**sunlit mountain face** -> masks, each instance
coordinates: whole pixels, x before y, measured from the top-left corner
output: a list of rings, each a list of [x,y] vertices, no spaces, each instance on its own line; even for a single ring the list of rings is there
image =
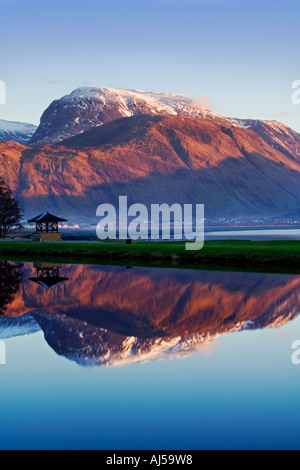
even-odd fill
[[[1,276],[1,286],[5,295],[1,296],[0,338],[33,333],[42,329],[46,341],[56,353],[82,365],[99,366],[117,366],[144,361],[185,356],[209,346],[218,336],[248,329],[279,327],[293,320],[300,310],[300,277],[290,275],[201,271],[164,269],[109,267],[76,265],[30,264],[1,263],[1,273],[6,272],[7,276]]]
[[[40,124],[30,139],[1,132],[0,125],[0,173],[19,199],[28,219],[47,210],[51,212],[65,214],[72,223],[92,224],[99,222],[95,216],[98,205],[104,202],[116,204],[120,195],[127,195],[129,204],[138,202],[148,205],[155,203],[204,203],[206,218],[247,217],[254,221],[257,217],[299,216],[300,190],[299,184],[300,166],[300,135],[283,124],[275,121],[262,121],[229,118],[215,114],[182,95],[102,88],[80,88],[50,104],[42,115]],[[2,123],[2,128],[9,128],[8,124]]]

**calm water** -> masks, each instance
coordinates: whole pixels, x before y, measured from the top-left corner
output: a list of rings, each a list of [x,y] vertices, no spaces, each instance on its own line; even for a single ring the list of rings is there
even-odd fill
[[[0,262],[0,338],[6,345],[6,365],[0,365],[0,448],[125,449],[300,448],[300,367],[292,364],[292,343],[300,338],[300,276],[182,270],[178,269],[156,269],[71,265],[65,266]]]

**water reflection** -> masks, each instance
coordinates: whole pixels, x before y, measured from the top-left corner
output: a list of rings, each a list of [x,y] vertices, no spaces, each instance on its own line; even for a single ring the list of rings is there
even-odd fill
[[[47,342],[56,353],[80,364],[109,366],[120,365],[141,361],[186,355],[204,347],[220,335],[247,329],[278,327],[292,320],[298,315],[300,304],[300,276],[290,275],[200,271],[169,269],[157,269],[71,265],[66,266],[38,264],[27,264],[23,266],[24,277],[21,285],[20,267],[11,263],[1,262],[1,311],[5,313],[5,318],[0,318],[0,337],[4,338],[16,334],[27,334],[42,329]]]
[[[16,264],[5,261],[0,261],[0,315],[4,315],[6,311],[8,306],[13,300],[21,285],[22,275],[21,266]]]
[[[60,269],[62,265],[50,263],[34,263],[34,267],[36,268],[36,276],[30,278],[30,280],[39,284],[46,288],[50,288],[60,283],[60,282],[64,282],[68,280],[68,278],[60,276]]]

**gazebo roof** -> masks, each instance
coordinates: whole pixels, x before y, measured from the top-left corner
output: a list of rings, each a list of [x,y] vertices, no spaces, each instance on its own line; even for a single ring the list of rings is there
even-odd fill
[[[32,219],[28,220],[28,223],[33,223],[33,222],[37,223],[54,222],[67,222],[67,220],[56,216],[48,212],[45,212]]]
[[[49,288],[53,287],[53,286],[69,280],[68,278],[61,277],[57,276],[59,277],[53,277],[45,278],[47,277],[41,278],[36,277],[28,278],[32,281],[44,287]]]

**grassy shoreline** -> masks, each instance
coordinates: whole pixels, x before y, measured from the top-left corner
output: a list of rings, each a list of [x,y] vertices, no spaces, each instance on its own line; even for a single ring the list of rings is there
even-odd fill
[[[294,273],[300,273],[300,241],[256,241],[234,240],[221,240],[219,241],[206,241],[203,249],[198,251],[186,251],[184,242],[134,242],[130,245],[126,245],[125,242],[98,242],[76,243],[62,242],[54,243],[14,242],[4,241],[0,243],[0,258],[18,261],[54,261],[64,264],[68,263],[137,265],[142,266],[187,267],[195,269],[237,270],[248,271]]]

